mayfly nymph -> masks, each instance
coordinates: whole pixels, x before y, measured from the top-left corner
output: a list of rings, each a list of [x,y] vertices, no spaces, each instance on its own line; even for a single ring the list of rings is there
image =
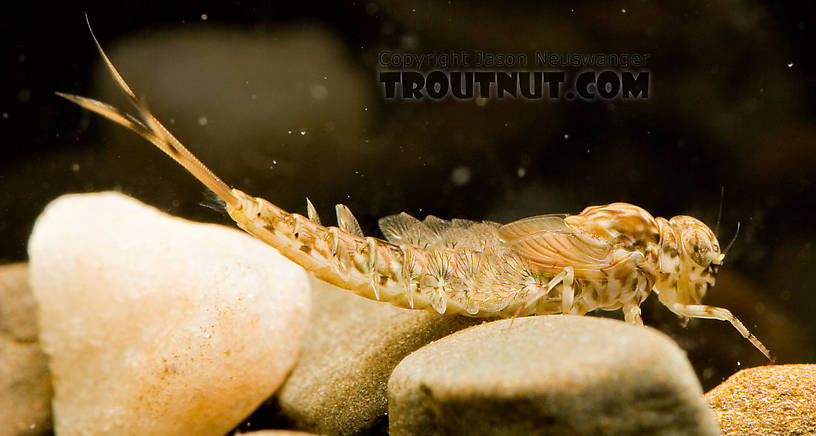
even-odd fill
[[[385,239],[365,236],[350,210],[345,205],[336,205],[338,227],[323,226],[312,204],[307,200],[307,217],[287,212],[265,200],[251,196],[222,182],[166,129],[132,91],[93,36],[95,44],[115,81],[133,104],[142,119],[129,116],[114,107],[92,99],[61,93],[57,94],[135,132],[172,157],[225,202],[227,211],[239,226],[324,281],[366,297],[405,308],[434,310],[442,314],[461,314],[478,317],[504,317],[540,314],[584,314],[596,309],[613,310],[622,309],[627,322],[641,326],[640,305],[653,290],[662,304],[680,317],[717,319],[729,322],[770,360],[771,352],[727,309],[699,304],[708,289],[714,285],[715,275],[725,256],[713,231],[694,217],[655,218],[642,208],[624,202],[586,208],[578,215],[540,215],[505,224],[458,219],[444,220],[431,215],[421,221],[403,212],[378,220]]]

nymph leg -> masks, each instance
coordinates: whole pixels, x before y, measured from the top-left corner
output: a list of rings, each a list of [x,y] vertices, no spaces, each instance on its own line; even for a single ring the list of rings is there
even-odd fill
[[[705,305],[684,305],[680,303],[674,303],[668,306],[671,311],[678,315],[693,318],[715,319],[730,322],[735,329],[736,329],[772,362],[775,360],[771,352],[750,332],[728,309]]]

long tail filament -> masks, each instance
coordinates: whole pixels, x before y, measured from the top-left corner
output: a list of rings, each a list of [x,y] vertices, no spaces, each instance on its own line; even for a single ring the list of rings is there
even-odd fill
[[[87,15],[86,20],[92,37],[110,73],[120,88],[137,110],[142,119],[140,120],[108,104],[92,99],[75,95],[58,92],[56,94],[80,106],[105,117],[121,125],[138,134],[153,144],[180,164],[228,204],[234,207],[238,206],[239,200],[232,192],[231,188],[219,178],[199,160],[178,140],[167,129],[152,113],[144,100],[137,97],[110,60],[100,45],[91,28]]]

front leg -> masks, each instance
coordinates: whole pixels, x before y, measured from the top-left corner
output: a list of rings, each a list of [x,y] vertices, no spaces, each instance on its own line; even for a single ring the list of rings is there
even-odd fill
[[[735,329],[736,329],[770,360],[773,363],[775,359],[771,352],[742,324],[730,311],[724,308],[698,304],[686,305],[679,303],[673,303],[667,307],[677,315],[693,318],[715,319],[730,322]]]
[[[610,284],[616,284],[613,288],[620,294],[615,297],[621,302],[626,323],[643,326],[641,315],[640,303],[648,296],[652,281],[646,277],[640,267],[644,257],[642,253],[635,251],[624,254],[608,268],[602,270],[606,275]]]
[[[643,322],[641,316],[641,312],[640,305],[643,300],[642,296],[649,294],[646,291],[647,287],[652,285],[651,283],[646,277],[638,276],[636,283],[634,294],[629,297],[623,305],[623,312],[625,317],[625,321],[636,326],[643,326]]]

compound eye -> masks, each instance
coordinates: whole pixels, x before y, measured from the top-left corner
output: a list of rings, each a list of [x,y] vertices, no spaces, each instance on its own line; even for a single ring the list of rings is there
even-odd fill
[[[704,267],[708,267],[711,263],[715,255],[713,245],[709,238],[702,232],[698,230],[693,230],[683,235],[683,244],[684,250],[693,261],[700,266]]]

